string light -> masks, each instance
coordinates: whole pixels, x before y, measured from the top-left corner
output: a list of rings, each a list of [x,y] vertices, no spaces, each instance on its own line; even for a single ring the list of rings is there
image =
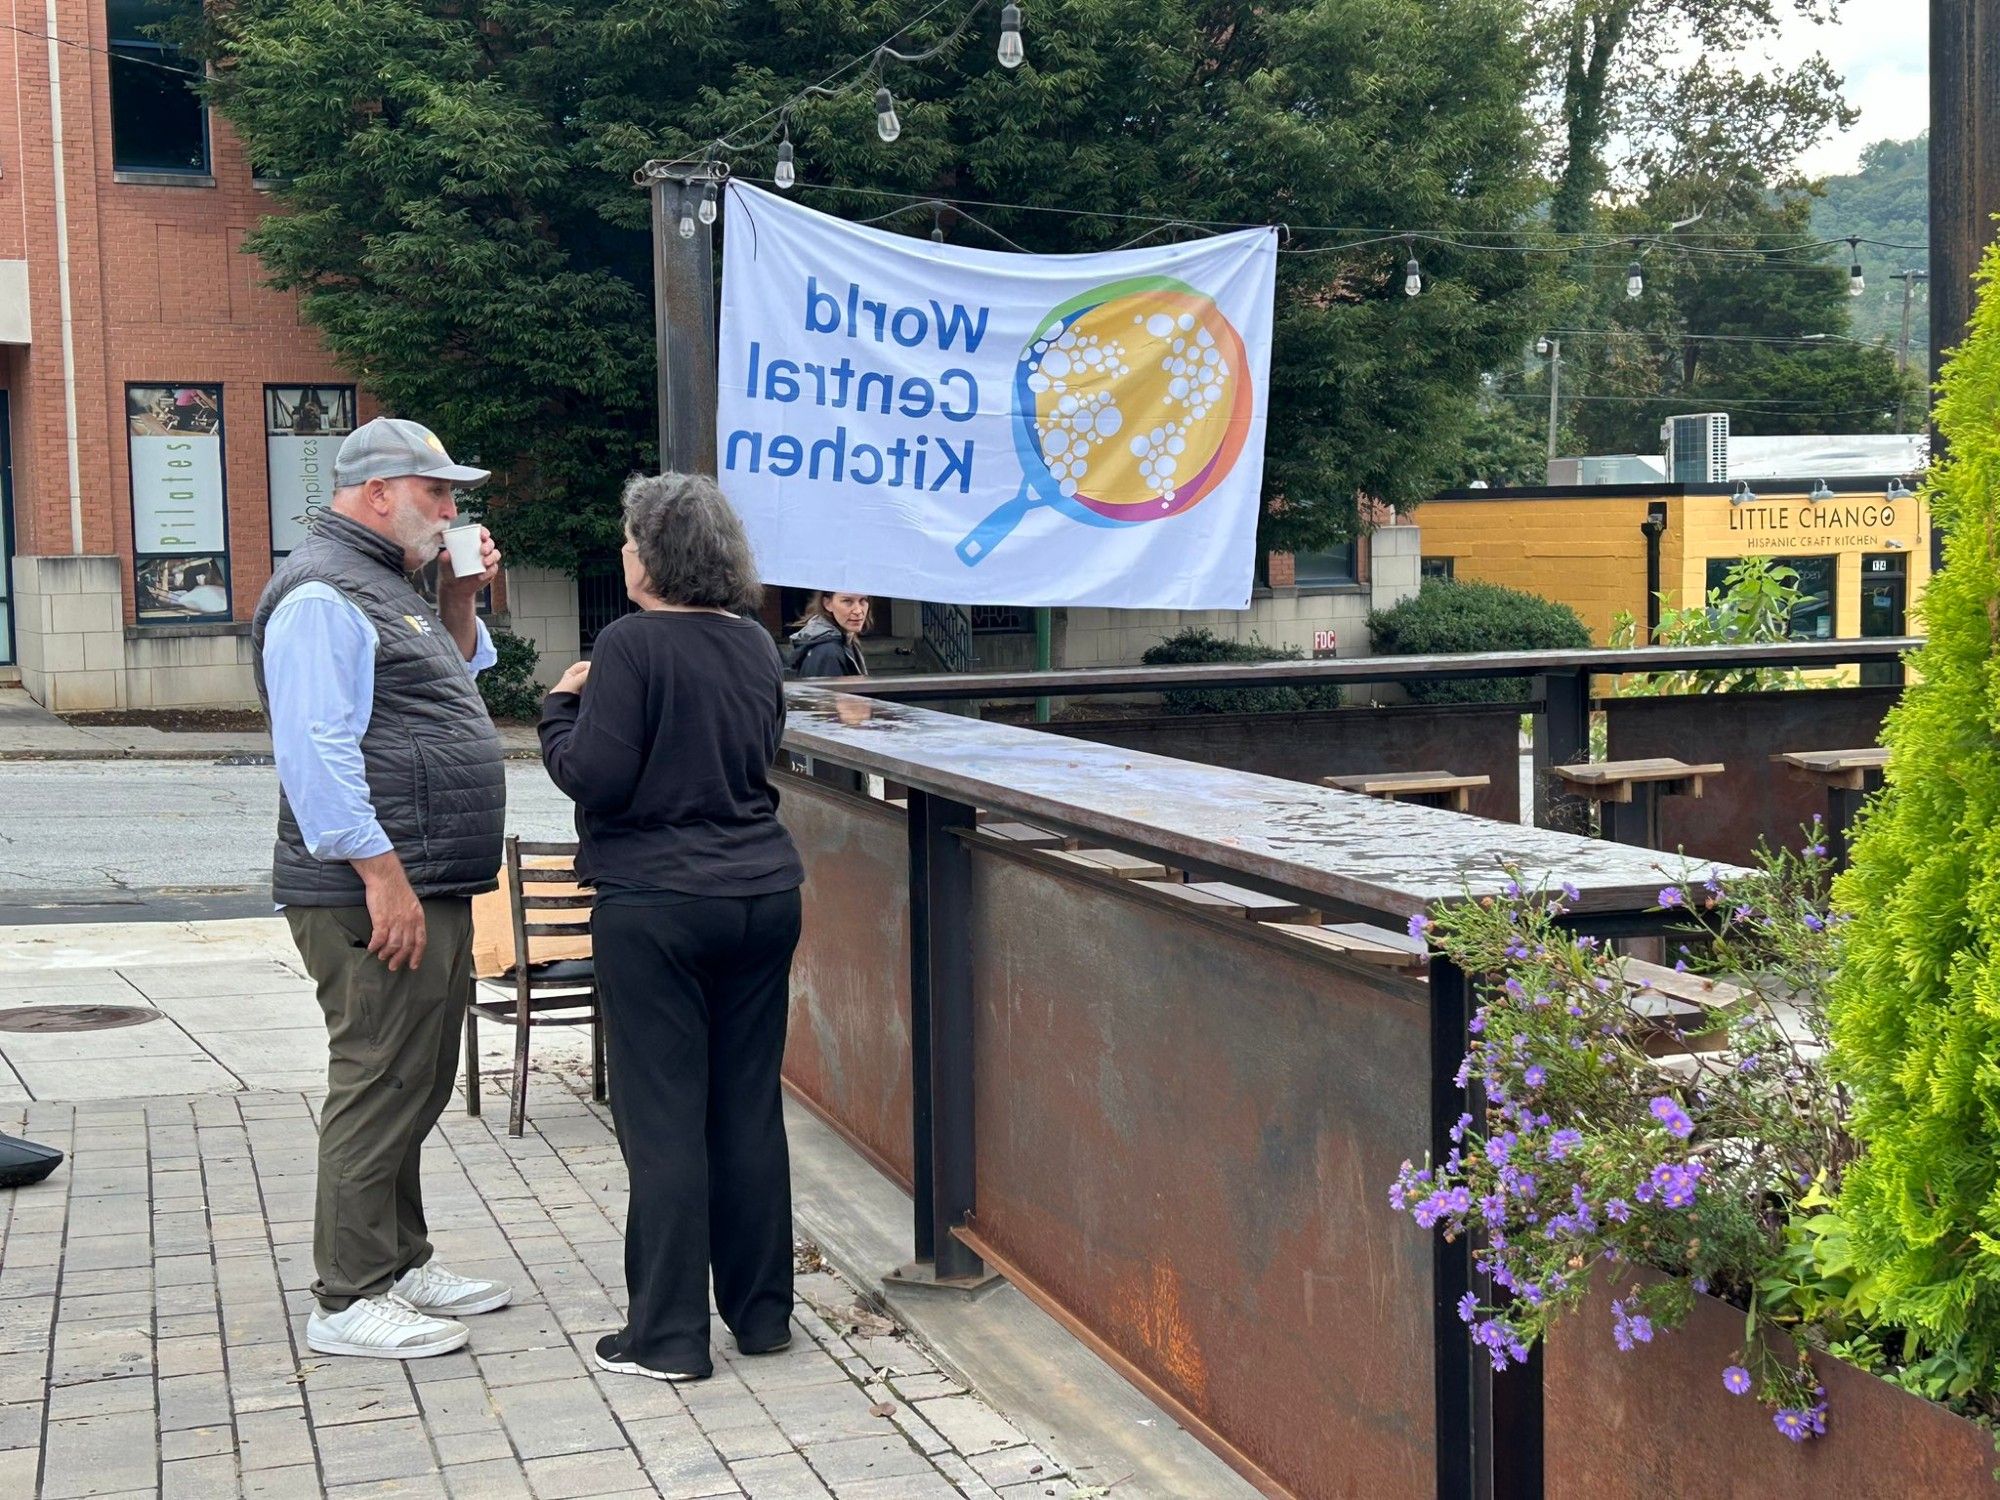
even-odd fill
[[[1010,3],[1002,7],[1000,22],[1001,27],[996,58],[1002,67],[1010,70],[1018,68],[1024,60],[1025,53],[1021,35],[1022,11],[1018,4]]]
[[[791,189],[796,180],[793,146],[788,137],[779,146],[773,182],[781,190]]]
[[[718,211],[717,202],[717,185],[715,179],[711,177],[705,184],[698,208],[697,216],[701,225],[712,225],[716,220]]]
[[[1865,280],[1858,254],[1859,238],[1850,238],[1847,243],[1850,249],[1850,266],[1848,288],[1850,296],[1859,297],[1865,293]]]
[[[1423,283],[1421,270],[1412,248],[1406,264],[1403,288],[1407,297],[1415,297],[1423,291]]]
[[[892,92],[884,86],[877,89],[875,95],[875,106],[877,117],[877,133],[883,143],[893,143],[899,138],[902,128],[900,120],[896,112]]]
[[[680,217],[678,223],[678,234],[683,239],[692,239],[697,229],[693,211],[689,205],[687,195],[683,191]]]
[[[1626,295],[1629,300],[1636,300],[1642,297],[1644,290],[1643,274],[1639,258],[1635,256],[1627,265],[1625,288]]]

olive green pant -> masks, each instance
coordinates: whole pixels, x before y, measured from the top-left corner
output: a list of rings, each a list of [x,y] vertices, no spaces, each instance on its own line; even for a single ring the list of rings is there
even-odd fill
[[[373,928],[366,907],[286,908],[286,916],[326,1019],[329,1047],[328,1087],[320,1122],[314,1249],[317,1277],[312,1290],[326,1311],[341,1311],[357,1298],[384,1293],[400,1275],[431,1257],[419,1167],[425,1138],[440,1117],[454,1087],[464,1015],[472,990],[470,901],[460,898],[424,900],[428,941],[420,967],[393,972],[366,948]]]

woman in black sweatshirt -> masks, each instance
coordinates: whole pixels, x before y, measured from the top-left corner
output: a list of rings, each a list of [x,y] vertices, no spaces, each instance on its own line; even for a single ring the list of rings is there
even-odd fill
[[[785,1042],[790,963],[799,936],[802,864],[781,822],[769,774],[784,728],[782,668],[776,647],[759,623],[739,616],[759,599],[753,558],[739,522],[712,479],[671,474],[631,480],[624,493],[626,591],[640,609],[599,633],[591,661],[570,668],[545,700],[539,733],[548,774],[578,804],[579,880],[597,892],[590,927],[607,1039],[612,1111],[630,1180],[626,1236],[627,1326],[599,1340],[595,1362],[606,1371],[684,1381],[711,1375],[708,1298],[711,1264],[718,1310],[743,1353],[771,1353],[789,1344],[792,1301],[791,1202],[779,1078]]]

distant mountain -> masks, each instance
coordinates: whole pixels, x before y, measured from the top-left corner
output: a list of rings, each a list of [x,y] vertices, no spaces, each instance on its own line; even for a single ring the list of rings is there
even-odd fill
[[[1859,237],[1900,244],[1926,244],[1928,237],[1928,134],[1905,141],[1879,141],[1865,148],[1858,173],[1826,179],[1824,196],[1815,201],[1812,213],[1813,232],[1825,238]],[[1896,271],[1928,269],[1926,252],[1891,250],[1864,244],[1858,252],[1866,283],[1864,295],[1851,303],[1852,336],[1867,340],[1885,337],[1894,345],[1900,338],[1904,283],[1891,278]],[[1910,357],[1912,370],[1928,372],[1928,286],[1918,285],[1911,303]]]

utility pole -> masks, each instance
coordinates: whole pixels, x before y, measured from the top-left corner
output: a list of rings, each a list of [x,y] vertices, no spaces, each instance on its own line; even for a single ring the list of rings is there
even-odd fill
[[[1907,372],[1909,365],[1909,352],[1913,293],[1916,284],[1929,281],[1928,273],[1920,270],[1906,269],[1891,276],[1903,283],[1900,338],[1898,348],[1898,372]]]
[[[1537,352],[1548,359],[1549,401],[1547,425],[1547,467],[1545,473],[1545,482],[1553,484],[1554,480],[1553,468],[1557,458],[1559,400],[1560,340],[1543,337],[1537,341]]]

